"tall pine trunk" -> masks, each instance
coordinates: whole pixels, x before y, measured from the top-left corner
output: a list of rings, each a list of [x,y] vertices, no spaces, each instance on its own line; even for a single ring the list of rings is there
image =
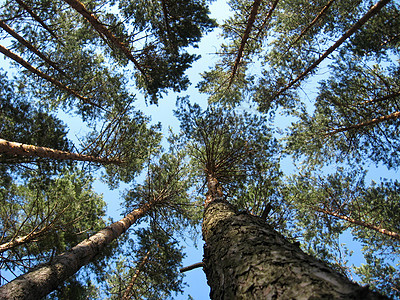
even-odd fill
[[[43,147],[36,146],[13,142],[8,141],[0,138],[0,153],[4,153],[9,155],[24,156],[29,156],[46,158],[62,160],[67,160],[86,161],[104,164],[122,164],[123,161],[116,159],[110,159],[74,153]]]
[[[348,222],[354,224],[373,230],[382,234],[384,234],[392,238],[396,239],[400,241],[400,234],[394,231],[383,228],[380,226],[375,225],[361,220],[355,219],[345,215],[332,211],[324,209],[318,208],[314,209],[319,212],[323,213]]]
[[[34,300],[41,299],[54,290],[67,279],[78,271],[83,266],[87,264],[95,258],[104,248],[107,245],[120,236],[133,224],[139,219],[144,216],[158,203],[163,199],[157,199],[148,203],[133,211],[124,218],[114,223],[73,247],[72,249],[56,257],[50,262],[46,264],[42,264],[30,271],[20,276],[4,286],[0,287],[0,299],[19,299]]]
[[[146,79],[146,75],[147,76],[145,72],[139,63],[134,57],[131,52],[125,44],[103,25],[92,12],[88,11],[83,3],[78,0],[63,0],[67,3],[75,10],[85,18],[95,29],[99,34],[103,36],[113,45],[120,50],[125,54],[127,58],[133,62],[135,66]]]
[[[205,209],[202,232],[205,243],[204,250],[204,268],[211,291],[210,295],[211,299],[322,299],[388,299],[350,281],[348,279],[334,271],[322,262],[302,252],[297,245],[288,241],[260,218],[244,212],[238,213],[230,204],[223,200],[217,199],[209,203]]]
[[[122,297],[122,300],[127,300],[131,299],[131,294],[136,281],[147,262],[151,251],[148,251],[142,260],[138,265],[131,279],[129,284],[124,293]]]

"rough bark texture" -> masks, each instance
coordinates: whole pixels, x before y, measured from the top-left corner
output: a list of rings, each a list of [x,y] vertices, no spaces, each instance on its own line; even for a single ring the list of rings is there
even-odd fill
[[[115,160],[104,158],[85,155],[58,150],[53,149],[45,147],[41,147],[8,141],[0,138],[0,153],[5,153],[11,155],[26,156],[30,156],[63,160],[69,160],[86,161],[99,163],[106,164],[121,164],[124,163],[120,160]]]
[[[56,289],[61,283],[74,274],[83,266],[87,264],[94,259],[97,254],[101,253],[103,248],[125,232],[128,228],[149,211],[154,203],[149,203],[144,205],[140,208],[133,211],[124,218],[112,224],[74,247],[69,251],[62,254],[56,257],[49,263],[40,265],[31,271],[25,274],[20,276],[4,286],[0,287],[0,299],[20,299],[35,300],[40,299]]]
[[[204,268],[211,291],[210,295],[211,299],[326,299],[388,299],[372,292],[367,288],[360,287],[334,271],[318,260],[302,252],[298,246],[289,242],[281,235],[259,218],[245,213],[237,213],[229,203],[222,201],[212,201],[205,210],[203,224],[203,237],[206,243],[204,247]]]

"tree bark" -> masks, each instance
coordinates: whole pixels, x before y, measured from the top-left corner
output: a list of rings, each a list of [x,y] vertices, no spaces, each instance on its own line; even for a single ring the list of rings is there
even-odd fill
[[[46,30],[56,39],[58,40],[58,38],[54,31],[49,28],[39,16],[35,14],[29,6],[21,0],[16,0],[16,2],[32,16],[34,20],[35,20]]]
[[[45,147],[41,147],[8,141],[0,138],[0,153],[4,153],[9,155],[26,156],[30,156],[46,158],[61,160],[69,160],[86,161],[104,164],[122,164],[123,161],[116,159],[110,159],[85,155],[58,150],[53,149]]]
[[[101,253],[104,247],[120,236],[133,224],[139,219],[148,213],[160,199],[156,199],[135,210],[122,219],[114,223],[87,239],[75,246],[70,250],[56,257],[50,262],[46,264],[41,264],[31,271],[22,275],[0,288],[0,299],[17,299],[36,300],[44,297],[55,289],[68,278],[74,274],[83,266],[87,264],[94,259],[97,254]]]
[[[61,74],[67,78],[72,81],[70,77],[66,75],[64,71],[63,71],[52,61],[44,54],[35,47],[29,42],[26,40],[5,23],[4,21],[0,19],[0,27],[16,39],[18,40],[18,42],[26,47],[32,52],[42,59]]]
[[[329,1],[318,14],[306,28],[303,29],[297,38],[293,41],[289,47],[289,49],[301,39],[309,29],[313,27],[316,23],[325,13],[335,0],[329,0]]]
[[[318,208],[315,209],[315,210],[322,213],[333,216],[333,217],[341,219],[353,224],[359,225],[370,229],[386,235],[392,238],[396,239],[400,241],[400,234],[396,232],[382,228],[379,226],[374,225],[363,221],[354,219],[347,216],[342,215],[335,212],[324,209]]]
[[[122,42],[111,32],[100,22],[94,14],[87,10],[84,4],[77,0],[63,0],[67,3],[75,10],[85,18],[95,29],[99,33],[107,38],[112,44],[118,48],[125,54],[128,59],[132,61],[135,66],[146,79],[147,77],[145,72],[138,62],[133,56],[131,52],[123,42]]]
[[[132,277],[130,282],[122,297],[122,300],[128,300],[130,299],[130,295],[134,285],[140,273],[147,262],[148,259],[150,254],[150,251],[148,251],[140,263],[137,267],[133,276]]]
[[[280,90],[273,96],[272,100],[281,95],[299,81],[301,80],[313,70],[326,58],[340,46],[342,45],[344,41],[352,35],[359,29],[371,18],[379,12],[386,4],[390,2],[390,0],[380,0],[360,19],[339,39],[322,55],[302,73],[298,77],[293,80],[286,86]]]
[[[0,52],[24,67],[31,72],[48,81],[56,86],[62,90],[63,90],[76,97],[83,101],[83,102],[99,108],[103,110],[105,109],[103,108],[97,104],[91,101],[87,98],[79,94],[76,91],[65,85],[60,82],[47,74],[46,74],[34,67],[18,55],[14,53],[8,49],[0,45]]]
[[[377,294],[348,280],[348,279],[332,270],[320,261],[302,252],[297,245],[289,242],[280,234],[258,217],[253,216],[246,213],[238,213],[229,203],[219,200],[214,200],[205,208],[203,223],[203,238],[206,243],[204,247],[204,268],[211,291],[210,295],[211,299],[351,299],[388,299],[385,297]]]
[[[244,48],[246,44],[248,39],[255,20],[256,14],[257,16],[258,9],[262,1],[263,0],[255,0],[252,6],[252,9],[249,17],[247,23],[245,31],[242,38],[240,46],[238,50],[237,56],[233,67],[228,86],[228,90],[232,84],[240,63],[241,59],[243,55]]]
[[[357,129],[368,126],[380,123],[384,121],[391,120],[395,120],[399,118],[400,118],[400,112],[391,113],[393,114],[378,117],[368,121],[363,122],[358,124],[354,124],[349,126],[336,129],[329,132],[325,134],[325,137],[331,136],[336,134],[342,132],[348,131],[352,129]]]

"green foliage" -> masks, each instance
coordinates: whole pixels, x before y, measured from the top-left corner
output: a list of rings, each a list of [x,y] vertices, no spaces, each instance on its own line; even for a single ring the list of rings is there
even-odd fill
[[[150,97],[152,103],[157,103],[159,97],[170,89],[180,91],[187,88],[190,80],[183,74],[198,57],[182,50],[189,46],[196,46],[202,35],[217,25],[209,16],[207,1],[185,1],[181,3],[174,1],[118,1],[118,5],[109,1],[85,1],[85,5],[88,10],[94,12],[99,21],[129,49],[142,70],[130,73],[136,77],[137,87]],[[21,7],[13,5],[12,1],[6,2],[0,16],[4,20],[11,20],[16,31],[54,62],[62,69],[62,74],[51,67],[22,46],[15,42],[15,47],[33,66],[40,66],[45,73],[67,85],[99,106],[105,109],[113,105],[112,93],[118,86],[109,83],[119,77],[128,60],[118,47],[96,31],[82,16],[63,1],[35,1],[26,2],[39,18],[51,28],[51,32],[40,26],[38,22],[32,22],[30,14]],[[75,103],[74,97],[42,80],[43,86],[39,92],[36,78],[29,84],[34,84],[34,90],[46,98],[54,105],[60,103],[67,108],[76,108],[84,117],[93,118],[102,111],[81,102]],[[118,72],[110,68],[108,62],[118,67]]]
[[[189,228],[195,230],[201,218],[202,203],[195,197],[196,188],[205,186],[205,176],[212,175],[223,187],[224,195],[239,208],[261,217],[294,242],[298,240],[307,252],[328,262],[342,273],[349,274],[347,256],[352,253],[338,241],[344,235],[349,233],[362,245],[366,263],[355,270],[364,283],[393,297],[399,297],[398,241],[365,226],[342,220],[321,211],[328,211],[394,232],[400,232],[400,185],[398,180],[369,185],[362,170],[369,161],[396,170],[399,165],[399,117],[380,119],[399,113],[399,2],[392,1],[351,36],[321,64],[304,73],[330,47],[370,9],[372,2],[368,0],[284,0],[262,3],[252,25],[248,22],[254,0],[230,0],[232,15],[221,24],[223,41],[219,49],[220,61],[203,75],[203,81],[198,84],[200,91],[210,95],[210,106],[205,110],[181,97],[176,114],[181,123],[181,135],[170,137],[168,141],[173,146],[165,154],[160,146],[160,124],[151,126],[150,119],[133,107],[135,98],[127,87],[133,78],[136,88],[153,104],[169,91],[180,92],[188,87],[189,79],[184,73],[199,57],[189,53],[189,47],[196,47],[202,35],[216,27],[216,22],[210,19],[207,0],[174,1],[88,0],[83,3],[116,38],[129,49],[137,63],[131,66],[127,56],[63,0],[24,0],[44,24],[39,23],[26,9],[12,1],[4,1],[0,11],[0,18],[55,64],[55,68],[15,40],[11,40],[11,48],[32,65],[87,99],[78,101],[76,97],[45,80],[23,71],[18,75],[18,90],[5,74],[0,74],[0,137],[7,140],[70,151],[73,145],[66,138],[66,127],[48,111],[60,109],[80,115],[90,129],[79,150],[86,154],[122,160],[122,165],[106,165],[104,178],[112,189],[121,181],[134,183],[124,195],[124,210],[128,213],[146,203],[156,203],[144,221],[150,221],[150,229],[139,229],[107,247],[91,269],[103,283],[107,280],[107,297],[121,297],[140,260],[149,252],[150,257],[135,285],[134,297],[142,299],[165,299],[182,290],[182,277],[176,272],[183,256],[173,238]],[[0,259],[1,267],[15,272],[28,269],[69,248],[103,226],[104,202],[92,189],[93,178],[67,164],[36,158],[20,158],[0,155],[0,228],[1,244],[43,229],[44,233],[4,252]],[[282,149],[263,113],[283,112],[296,118],[284,136],[286,152],[302,162],[302,172],[286,180],[279,166]],[[52,296],[62,299],[103,297],[82,274],[64,285]],[[315,75],[324,75],[314,99],[304,81],[316,83]],[[236,109],[245,100],[261,114],[252,114]],[[340,165],[348,167],[331,174],[323,168]],[[145,179],[133,182],[145,166]],[[244,45],[245,32],[250,24],[251,30]],[[7,34],[1,30],[0,35],[6,41]]]
[[[65,125],[53,115],[49,114],[41,109],[37,109],[34,105],[30,104],[22,95],[16,92],[13,81],[7,79],[5,74],[0,74],[0,137],[5,140],[67,151],[71,150],[71,142],[66,138],[67,133]],[[37,180],[43,180],[48,177],[57,173],[67,163],[51,161],[39,158],[28,158],[16,157],[5,154],[0,154],[0,182],[2,186],[7,186],[17,174],[22,176],[26,179],[30,179],[33,175],[38,176]]]
[[[400,297],[400,285],[399,270],[399,266],[398,261],[395,267],[392,261],[391,264],[385,263],[383,259],[377,258],[369,254],[366,258],[367,264],[363,264],[359,267],[356,268],[356,274],[360,276],[364,284],[370,284],[371,288],[382,291],[387,295],[395,299]]]
[[[132,291],[130,295],[135,299],[173,299],[172,294],[182,293],[183,283],[183,274],[179,273],[179,269],[183,258],[182,249],[171,237],[171,231],[160,228],[151,224],[150,228],[144,228],[134,231],[138,241],[129,240],[125,251],[126,255],[116,262],[116,268],[110,272],[107,281],[107,293],[111,299],[121,299],[135,272],[138,272],[138,277],[134,283]],[[149,255],[143,266],[138,269],[146,255]]]
[[[295,218],[293,230],[299,233],[299,239],[307,252],[329,262],[337,269],[349,276],[352,274],[346,262],[344,255],[348,250],[339,241],[339,237],[351,234],[354,240],[359,242],[363,246],[362,251],[367,263],[360,267],[355,268],[351,271],[361,276],[362,281],[383,292],[393,295],[397,284],[395,280],[388,280],[384,276],[393,277],[390,273],[398,272],[397,262],[399,241],[366,226],[373,225],[387,231],[399,232],[399,182],[385,182],[379,185],[365,185],[365,173],[360,170],[354,170],[350,172],[340,169],[335,173],[324,176],[307,173],[297,176],[293,176],[292,180],[285,189],[284,193],[293,213]],[[325,210],[361,222],[364,226],[329,215],[318,209]],[[382,270],[388,271],[379,276],[379,265]]]
[[[272,137],[271,129],[267,125],[265,118],[245,112],[239,113],[232,109],[228,109],[217,105],[210,106],[204,111],[196,104],[191,105],[186,98],[180,99],[179,109],[174,112],[181,122],[181,130],[184,138],[187,143],[186,147],[192,162],[192,172],[202,181],[206,175],[211,174],[223,187],[229,196],[234,195],[236,189],[243,189],[249,181],[261,173],[270,174],[271,180],[279,175],[279,154],[280,148],[277,140]]]
[[[137,32],[134,31],[130,36],[132,40],[137,39],[138,31],[147,35],[147,39],[144,44],[142,52],[139,58],[139,62],[144,66],[147,77],[142,74],[136,74],[136,81],[139,87],[146,91],[146,95],[150,96],[151,103],[156,103],[160,92],[165,92],[167,88],[171,88],[177,92],[184,90],[188,87],[189,79],[183,74],[198,57],[181,49],[191,45],[196,47],[202,35],[216,26],[216,22],[208,17],[209,12],[206,1],[171,1],[167,0],[157,1],[135,1],[125,0],[119,2],[119,6],[125,18],[130,21],[124,23],[132,26]]]
[[[128,190],[124,196],[125,200],[125,211],[128,213],[146,203],[153,202],[153,208],[150,214],[151,219],[164,226],[170,227],[180,232],[190,226],[195,226],[200,221],[201,208],[196,201],[194,201],[189,193],[192,186],[192,181],[190,175],[190,170],[186,162],[185,153],[178,150],[170,153],[164,153],[158,157],[159,160],[154,163],[149,163],[145,181],[135,185],[132,189]]]
[[[160,134],[161,124],[149,125],[150,119],[138,111],[129,113],[130,104],[126,108],[113,111],[108,115],[108,119],[104,122],[99,130],[94,129],[86,138],[84,151],[91,155],[113,159],[117,159],[121,161],[119,165],[111,164],[104,166],[106,173],[103,177],[112,189],[118,187],[119,181],[131,182],[143,168],[150,156],[160,151],[161,132]]]
[[[28,236],[27,241],[4,252],[1,260],[2,268],[6,267],[11,270],[18,269],[25,270],[30,268],[39,262],[47,262],[53,256],[62,252],[78,243],[104,226],[103,220],[105,204],[101,196],[95,193],[92,188],[93,179],[81,171],[72,169],[65,169],[60,177],[53,179],[44,187],[41,183],[32,182],[27,185],[12,184],[11,188],[7,189],[3,188],[0,190],[1,204],[0,214],[1,244],[12,241],[16,238]],[[40,235],[34,235],[38,231]]]
[[[287,149],[297,157],[304,155],[310,165],[320,165],[330,162],[336,163],[346,160],[353,162],[360,162],[368,158],[377,164],[382,163],[391,168],[396,168],[399,164],[396,154],[399,150],[398,129],[398,119],[386,120],[365,126],[351,128],[351,126],[365,123],[383,116],[387,116],[397,111],[400,97],[397,91],[399,67],[392,64],[387,67],[377,65],[369,66],[361,61],[345,55],[332,66],[333,72],[332,76],[320,84],[320,92],[316,100],[314,113],[310,115],[305,111],[297,113],[301,121],[291,125],[291,134],[287,139]],[[334,131],[343,128],[348,130],[339,133]]]

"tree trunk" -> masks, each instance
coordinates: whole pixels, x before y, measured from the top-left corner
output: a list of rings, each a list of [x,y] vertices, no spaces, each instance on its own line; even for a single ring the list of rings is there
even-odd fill
[[[348,279],[332,270],[320,261],[302,252],[297,245],[289,242],[280,234],[258,217],[253,216],[246,213],[237,213],[229,203],[219,200],[214,200],[209,203],[204,212],[203,229],[203,238],[206,243],[204,247],[204,268],[211,291],[210,295],[211,299],[339,299],[388,299],[350,281]]]
[[[131,279],[129,284],[123,296],[122,295],[122,300],[128,300],[130,299],[130,295],[132,291],[134,284],[143,268],[147,262],[148,259],[150,254],[150,251],[148,251],[145,256],[137,267],[134,274]]]
[[[245,30],[245,31],[242,38],[240,46],[238,50],[236,59],[235,60],[230,79],[228,86],[228,90],[232,84],[242,58],[244,49],[248,39],[250,35],[251,30],[254,24],[256,15],[257,15],[258,9],[262,1],[260,0],[255,0],[253,3],[251,12],[250,13]]]
[[[377,118],[357,124],[349,125],[348,127],[344,127],[333,130],[325,134],[325,137],[331,136],[336,134],[342,132],[348,131],[354,129],[358,129],[364,127],[370,126],[376,124],[389,120],[395,120],[399,118],[400,118],[400,110],[399,112],[395,112],[389,115],[387,115],[381,116]]]
[[[350,223],[365,227],[378,232],[386,235],[392,238],[396,239],[400,241],[400,234],[396,232],[382,228],[379,226],[374,225],[363,221],[354,219],[344,215],[339,214],[335,212],[324,209],[318,208],[315,209],[315,210],[322,213],[333,216],[333,217],[344,220]]]
[[[0,287],[0,299],[17,299],[36,300],[44,297],[55,289],[68,278],[74,274],[83,266],[87,264],[94,259],[97,254],[101,253],[104,247],[120,236],[133,224],[139,219],[148,213],[160,199],[156,199],[148,203],[133,211],[124,218],[112,224],[74,247],[69,251],[62,254],[56,257],[50,262],[46,264],[41,264],[31,271],[20,276],[4,286]]]
[[[314,26],[317,22],[326,12],[335,0],[329,0],[329,1],[318,14],[312,21],[312,22],[305,27],[301,32],[297,38],[293,41],[289,47],[289,49],[294,45],[304,36],[306,32]]]
[[[377,14],[386,4],[390,2],[390,0],[380,0],[360,19],[339,39],[322,55],[302,73],[296,78],[292,81],[286,86],[280,90],[273,96],[272,100],[283,94],[286,91],[299,81],[301,80],[312,71],[326,58],[340,46],[342,45],[344,41],[352,35],[359,29],[371,18]]]
[[[31,72],[53,84],[62,90],[63,90],[76,97],[83,101],[83,102],[99,108],[103,110],[105,109],[103,108],[97,104],[89,100],[88,98],[81,95],[77,92],[69,87],[63,84],[57,80],[45,73],[44,73],[31,65],[21,57],[8,49],[0,45],[0,52],[24,67]]]
[[[84,4],[77,0],[63,0],[67,3],[75,10],[85,18],[95,29],[99,33],[107,38],[112,44],[118,48],[125,54],[127,58],[133,62],[135,66],[146,79],[147,76],[143,69],[138,62],[133,56],[131,52],[124,43],[123,43],[111,32],[100,22],[94,14],[87,10]]]
[[[265,28],[272,15],[276,8],[279,1],[280,0],[274,0],[274,1],[270,3],[271,7],[267,14],[267,15],[264,20],[262,24],[259,28],[259,31],[258,31],[254,40],[258,40],[259,36],[263,33],[262,32]]]
[[[53,149],[45,147],[41,147],[8,141],[0,138],[0,153],[4,153],[10,155],[26,156],[30,156],[46,158],[62,160],[69,160],[86,161],[105,164],[122,164],[123,162],[117,159],[110,159],[85,155],[58,150]]]

